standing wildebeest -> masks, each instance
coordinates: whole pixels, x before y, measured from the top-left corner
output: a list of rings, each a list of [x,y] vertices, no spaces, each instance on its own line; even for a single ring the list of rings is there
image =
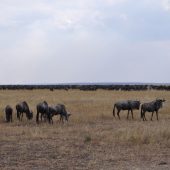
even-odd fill
[[[16,106],[17,114],[17,118],[22,121],[23,115],[23,113],[26,113],[26,116],[28,120],[32,119],[33,117],[33,112],[31,111],[30,110],[28,105],[26,101],[24,101],[22,102],[17,104]]]
[[[41,113],[41,122],[43,117],[46,121],[46,119],[47,117],[50,124],[50,121],[49,110],[48,103],[46,101],[42,101],[44,102],[37,104],[37,109],[36,122],[39,123],[39,113]]]
[[[132,118],[133,120],[133,109],[135,109],[139,110],[140,106],[140,101],[136,101],[129,100],[125,101],[121,101],[114,104],[113,113],[114,118],[115,116],[115,108],[117,108],[117,115],[119,118],[120,120],[120,118],[119,114],[121,110],[128,110],[127,118],[128,120],[129,115],[129,111],[131,111]]]
[[[158,112],[161,107],[162,107],[162,103],[166,101],[163,99],[164,100],[160,99],[157,99],[151,102],[142,104],[141,107],[141,117],[143,120],[144,122],[146,120],[145,113],[146,112],[152,112],[151,121],[152,119],[154,112],[156,112],[157,119],[158,121]]]
[[[11,106],[7,105],[5,109],[6,118],[6,122],[12,122],[12,116],[13,110]]]
[[[66,105],[60,104],[55,105],[57,106],[51,107],[52,106],[49,107],[50,121],[53,123],[52,117],[55,115],[60,115],[60,121],[64,122],[64,117],[67,122],[68,120],[68,119],[71,114],[67,113],[65,106]]]

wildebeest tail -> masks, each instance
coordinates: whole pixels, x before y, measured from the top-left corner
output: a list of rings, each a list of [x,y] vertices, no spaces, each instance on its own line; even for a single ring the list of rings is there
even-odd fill
[[[16,106],[17,118],[18,119],[19,119],[18,106],[17,104]]]
[[[20,115],[18,111],[17,113],[17,119],[21,118],[20,117]]]
[[[113,113],[114,118],[115,116],[115,110],[116,104],[114,104]]]
[[[36,122],[39,123],[39,112],[37,112],[36,118]]]
[[[143,118],[143,104],[141,107],[141,118]]]

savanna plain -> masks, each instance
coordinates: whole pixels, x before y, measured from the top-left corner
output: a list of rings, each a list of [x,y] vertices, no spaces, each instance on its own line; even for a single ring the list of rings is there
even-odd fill
[[[141,91],[117,91],[99,90],[95,91],[65,90],[0,90],[0,169],[5,170],[48,170],[52,169],[85,170],[89,169],[104,170],[148,170],[152,169],[157,170],[166,170],[170,169],[170,91],[157,91],[153,90]],[[134,110],[134,121],[129,115],[129,120],[126,119],[127,111],[120,111],[121,120],[114,118],[112,112],[114,103],[118,101],[130,99],[139,100],[143,103],[151,101],[157,98],[164,98],[166,101],[163,106],[159,111],[159,121],[156,120],[156,116],[154,113],[153,121],[150,121],[151,113],[146,113],[146,117],[148,121],[143,122],[140,118],[140,110]],[[37,124],[35,120],[36,114],[36,105],[45,100],[51,105],[55,105],[61,103],[65,104],[67,111],[73,114],[69,117],[69,121],[63,124],[59,120],[59,116],[54,116],[53,121],[53,125],[44,122]],[[15,104],[25,100],[34,114],[33,120],[27,120],[25,116],[21,123],[16,118]],[[7,104],[13,106],[13,123],[5,123],[4,109]]]

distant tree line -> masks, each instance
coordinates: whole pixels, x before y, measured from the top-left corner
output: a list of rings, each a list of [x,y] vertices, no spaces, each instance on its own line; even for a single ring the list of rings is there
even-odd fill
[[[27,89],[25,90],[43,89],[48,89],[52,91],[56,89],[66,90],[73,89],[77,89],[87,91],[94,91],[99,89],[110,90],[116,90],[131,91],[148,90],[170,90],[170,85],[135,85],[124,85],[120,84],[112,85],[94,85],[96,84],[90,85],[78,85],[75,84],[71,85],[0,85],[0,90],[22,90]]]

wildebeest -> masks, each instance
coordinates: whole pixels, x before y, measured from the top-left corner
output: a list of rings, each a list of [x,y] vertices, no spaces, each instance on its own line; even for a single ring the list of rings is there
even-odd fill
[[[57,104],[57,105],[53,107],[51,106],[49,107],[50,121],[52,124],[53,122],[52,117],[55,115],[60,115],[60,121],[64,122],[64,117],[67,122],[68,120],[68,119],[71,114],[66,111],[65,105],[61,104]]]
[[[126,100],[128,101],[121,101],[114,104],[113,113],[114,118],[115,116],[115,107],[117,110],[117,115],[120,120],[120,115],[119,114],[121,110],[128,110],[127,118],[128,120],[129,115],[129,111],[131,111],[132,118],[133,120],[133,110],[135,109],[139,110],[140,106],[140,101]]]
[[[41,122],[43,117],[45,120],[47,117],[50,124],[50,121],[49,110],[48,103],[46,101],[42,101],[44,102],[37,104],[37,109],[36,122],[39,123],[39,113],[41,113]]]
[[[23,113],[26,113],[26,116],[28,120],[32,119],[33,117],[33,112],[31,111],[30,110],[28,105],[26,101],[24,101],[22,102],[17,104],[16,106],[17,114],[17,118],[22,121],[23,115]]]
[[[151,102],[142,104],[141,107],[141,117],[143,120],[144,122],[146,120],[145,113],[146,112],[152,112],[151,121],[152,119],[154,112],[156,112],[157,119],[158,121],[158,112],[159,110],[162,106],[163,102],[165,102],[164,98],[163,100],[161,99],[157,99]]]
[[[7,105],[5,108],[6,120],[6,122],[12,122],[12,116],[13,110],[11,106]]]

